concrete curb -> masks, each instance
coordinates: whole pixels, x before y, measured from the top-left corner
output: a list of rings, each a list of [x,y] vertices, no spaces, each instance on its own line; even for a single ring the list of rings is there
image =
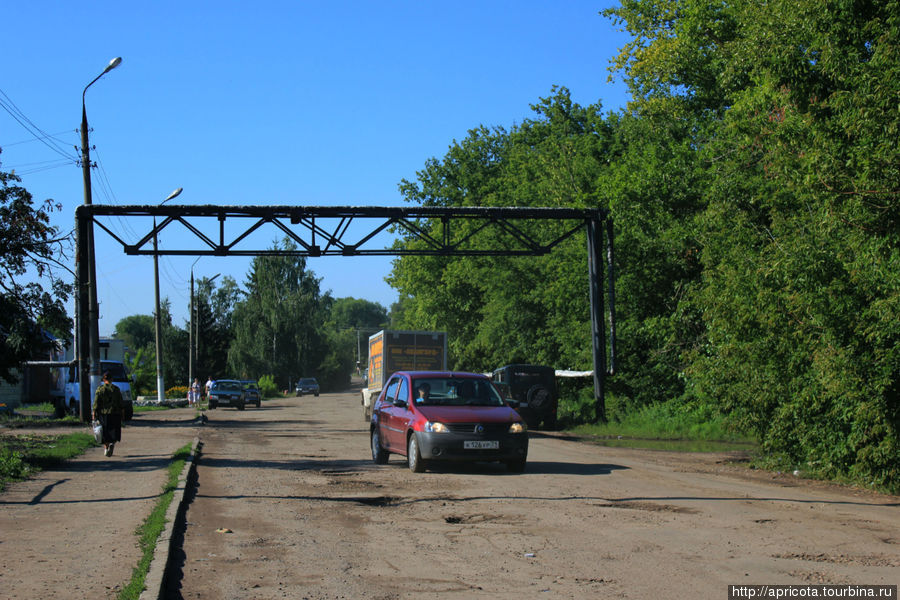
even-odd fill
[[[168,508],[165,519],[166,525],[158,540],[145,582],[144,590],[140,596],[140,600],[163,600],[165,596],[165,587],[167,574],[177,518],[179,514],[185,507],[185,499],[187,488],[187,482],[196,466],[196,454],[200,445],[200,439],[199,435],[193,440],[190,454],[178,479],[171,504]]]

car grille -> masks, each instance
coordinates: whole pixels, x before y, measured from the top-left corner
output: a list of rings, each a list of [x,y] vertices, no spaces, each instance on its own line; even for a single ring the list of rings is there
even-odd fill
[[[509,430],[509,423],[445,423],[452,433],[471,434],[475,434],[477,425],[483,427],[483,434],[486,435],[505,433]]]

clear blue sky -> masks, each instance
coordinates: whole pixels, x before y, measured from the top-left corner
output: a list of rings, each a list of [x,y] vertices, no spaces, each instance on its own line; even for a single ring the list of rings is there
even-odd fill
[[[74,210],[83,200],[82,172],[77,163],[82,89],[117,55],[124,61],[87,90],[87,110],[93,161],[94,204],[156,204],[179,186],[185,191],[173,204],[390,206],[403,204],[396,186],[402,178],[413,179],[429,157],[442,158],[451,144],[479,125],[509,127],[534,115],[529,108],[556,85],[568,87],[575,101],[617,110],[627,101],[624,84],[607,82],[609,60],[627,39],[598,13],[611,3],[580,0],[321,2],[100,2],[79,3],[30,0],[7,12],[0,47],[4,60],[0,99],[54,139],[56,150],[41,142],[5,110],[0,110],[0,169],[18,173],[37,202],[50,198],[63,205],[53,222],[66,232],[74,227]],[[96,234],[102,336],[111,333],[119,319],[129,315],[154,313],[152,258],[125,256],[120,247],[99,230]],[[333,296],[365,298],[389,307],[397,295],[383,280],[390,270],[390,258],[311,258],[307,264]],[[161,296],[171,300],[176,324],[183,326],[188,317],[190,270],[196,258],[160,258]],[[244,283],[251,259],[204,257],[194,265],[195,277],[224,274]],[[178,232],[162,232],[160,247],[178,247]],[[121,222],[116,225],[123,233],[150,229]]]

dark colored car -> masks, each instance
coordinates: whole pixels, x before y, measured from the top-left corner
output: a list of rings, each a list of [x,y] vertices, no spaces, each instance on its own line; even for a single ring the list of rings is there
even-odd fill
[[[557,423],[558,395],[554,368],[547,366],[524,364],[512,364],[497,369],[493,372],[492,381],[504,392],[507,402],[521,414],[531,428],[537,428],[541,422],[546,429],[556,429]]]
[[[528,446],[527,428],[520,415],[508,406],[487,376],[473,373],[412,371],[393,373],[374,404],[370,428],[370,442],[373,460],[377,464],[386,464],[391,453],[406,456],[409,468],[416,473],[426,470],[432,461],[501,461],[513,472],[523,472],[526,465]]]
[[[257,382],[252,380],[241,380],[245,393],[245,402],[248,404],[254,404],[257,408],[261,408],[261,394]]]
[[[316,378],[302,378],[296,383],[295,390],[296,396],[301,396],[305,394],[312,394],[315,396],[319,396],[320,388]]]
[[[218,380],[213,383],[209,393],[209,409],[215,409],[220,406],[233,406],[238,410],[243,411],[246,404],[245,392],[242,382],[238,380]]]

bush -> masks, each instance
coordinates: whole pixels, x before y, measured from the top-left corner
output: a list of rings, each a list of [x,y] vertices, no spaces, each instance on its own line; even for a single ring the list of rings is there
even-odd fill
[[[28,475],[29,469],[27,465],[23,460],[23,453],[4,447],[0,447],[0,481],[21,479]]]
[[[558,420],[560,425],[565,428],[595,422],[595,402],[592,382],[590,386],[579,385],[561,385],[558,378],[559,401],[558,406]]]
[[[278,395],[278,387],[276,384],[272,375],[264,375],[259,379],[258,384],[260,389],[261,397],[272,397]]]

